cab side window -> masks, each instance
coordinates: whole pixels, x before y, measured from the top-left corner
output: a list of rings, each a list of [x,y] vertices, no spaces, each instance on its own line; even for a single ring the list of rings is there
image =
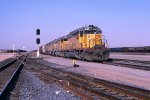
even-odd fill
[[[83,31],[80,31],[80,37],[83,37]]]

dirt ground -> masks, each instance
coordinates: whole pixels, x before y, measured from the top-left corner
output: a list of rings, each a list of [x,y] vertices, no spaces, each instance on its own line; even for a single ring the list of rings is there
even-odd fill
[[[86,75],[87,75],[98,78],[103,79],[104,79],[120,83],[129,85],[146,89],[150,90],[150,71],[146,71],[137,69],[134,69],[122,67],[110,65],[98,63],[99,62],[90,62],[78,60],[76,60],[76,64],[77,64],[81,67],[75,68],[69,68],[73,66],[72,61],[74,60],[72,59],[59,57],[47,56],[43,55],[45,56],[41,56],[45,59],[43,60],[54,63],[61,65],[61,68],[63,65],[63,69],[71,71],[78,73],[83,73],[83,75],[86,71]],[[59,66],[55,66],[53,67],[58,67],[59,69]]]
[[[16,54],[14,53],[15,54],[11,53],[0,53],[0,62],[6,59],[13,57],[15,57]]]

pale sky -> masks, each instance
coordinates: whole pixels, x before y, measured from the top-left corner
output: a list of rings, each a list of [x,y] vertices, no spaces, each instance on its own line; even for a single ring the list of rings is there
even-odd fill
[[[31,50],[36,49],[36,43],[35,41],[36,37],[35,32],[38,27],[41,31],[41,46],[55,39],[68,34],[69,32],[86,25],[92,24],[98,26],[102,31],[108,41],[110,47],[136,46],[150,46],[150,0],[0,0],[0,49],[11,49],[14,43],[16,49],[22,49],[23,46],[25,46],[27,50]]]

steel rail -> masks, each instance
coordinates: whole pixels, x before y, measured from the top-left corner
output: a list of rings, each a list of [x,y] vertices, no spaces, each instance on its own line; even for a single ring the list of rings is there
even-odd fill
[[[16,75],[20,72],[24,65],[24,64],[21,63],[17,68],[14,73],[13,73],[11,77],[7,82],[0,93],[0,100],[3,100],[6,96],[7,95],[9,86],[10,86],[14,79]]]
[[[0,67],[0,71],[4,70],[6,68],[13,63],[17,61],[17,59],[14,59],[9,62],[4,64]]]
[[[122,59],[110,59],[107,61],[105,61],[101,63],[106,64],[113,65],[121,67],[126,67],[136,69],[145,70],[150,71],[150,61],[142,61],[136,60]]]
[[[93,94],[91,95],[95,95],[101,98],[103,97],[104,98],[114,100],[120,100],[120,99],[114,96],[104,92],[100,90],[98,91],[89,87],[88,87],[84,84],[70,80],[66,80],[57,76],[56,76],[52,74],[47,74],[50,76],[56,79],[58,80],[56,81],[60,81],[61,79],[62,84],[65,85],[64,83],[66,83],[68,86],[72,86],[80,89],[80,92],[83,90],[87,92]],[[69,82],[69,85],[68,84]]]
[[[10,78],[7,82],[2,89],[2,91],[0,91],[0,100],[6,99],[5,98],[9,91],[8,89],[13,82],[16,77],[19,72],[20,74],[20,72],[24,65],[24,63],[23,63],[26,59],[28,55],[26,55],[25,58],[24,57],[22,61],[17,68],[13,73]],[[9,63],[7,64],[5,64],[5,66],[9,66],[11,64]],[[17,61],[17,59],[15,59],[15,60],[10,63]],[[19,59],[25,55],[23,55],[18,58]]]
[[[140,99],[149,100],[150,98],[150,91],[148,90],[143,89],[130,86],[129,86],[122,84],[117,83],[104,80],[91,77],[83,75],[78,74],[73,72],[69,72],[58,68],[53,68],[49,66],[46,67],[48,67],[52,70],[56,71],[56,73],[49,73],[50,76],[55,78],[59,80],[62,80],[67,81],[74,85],[76,85],[76,87],[79,87],[90,92],[91,91],[95,94],[100,95],[101,93],[101,96],[105,98],[106,97],[108,99],[119,99],[132,98],[136,98]],[[100,85],[98,86],[102,85],[105,89],[106,91],[101,90],[101,88],[96,88],[96,86]],[[63,74],[68,77],[64,78],[63,77],[62,75]],[[118,96],[121,94],[120,93],[125,95],[122,96]],[[113,93],[111,95],[111,92],[116,92],[115,94]],[[72,81],[73,80],[74,80],[75,78],[76,82]],[[110,91],[110,95],[109,92],[107,92],[107,90]],[[59,74],[59,73],[62,73],[62,74],[60,74],[60,77]],[[95,84],[93,87],[92,84]],[[80,81],[83,80],[85,81]],[[82,83],[79,83],[80,82]]]
[[[95,82],[98,86],[98,84],[102,84],[104,87],[113,88],[113,90],[117,91],[122,92],[128,95],[134,95],[136,97],[141,98],[146,100],[148,97],[150,100],[150,91],[148,90],[138,88],[134,87],[121,84],[108,81],[100,79],[90,77],[82,75],[76,74],[77,73],[68,72],[70,73],[63,71],[61,71],[61,72],[69,74],[73,76],[74,77],[79,78],[84,80],[88,80],[87,81],[95,84]],[[113,99],[118,99],[115,97],[111,96],[104,93],[103,96],[105,95],[108,99],[112,98],[111,99],[115,98]],[[94,90],[90,89],[93,91],[96,91]],[[103,93],[99,91],[101,94]],[[76,83],[71,82],[74,84]],[[85,84],[83,85],[84,86],[85,86]],[[83,87],[85,88],[87,87],[85,87]]]

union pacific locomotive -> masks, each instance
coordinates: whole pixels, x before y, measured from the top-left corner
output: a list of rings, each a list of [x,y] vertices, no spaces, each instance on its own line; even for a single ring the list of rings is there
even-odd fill
[[[67,35],[54,40],[49,43],[45,45],[40,47],[40,51],[41,53],[56,56],[58,56],[70,58],[84,59],[90,61],[100,61],[107,60],[109,56],[109,51],[107,41],[104,36],[103,34],[102,36],[102,30],[96,26],[92,25],[90,25],[88,26],[82,27],[75,30],[71,32]]]

